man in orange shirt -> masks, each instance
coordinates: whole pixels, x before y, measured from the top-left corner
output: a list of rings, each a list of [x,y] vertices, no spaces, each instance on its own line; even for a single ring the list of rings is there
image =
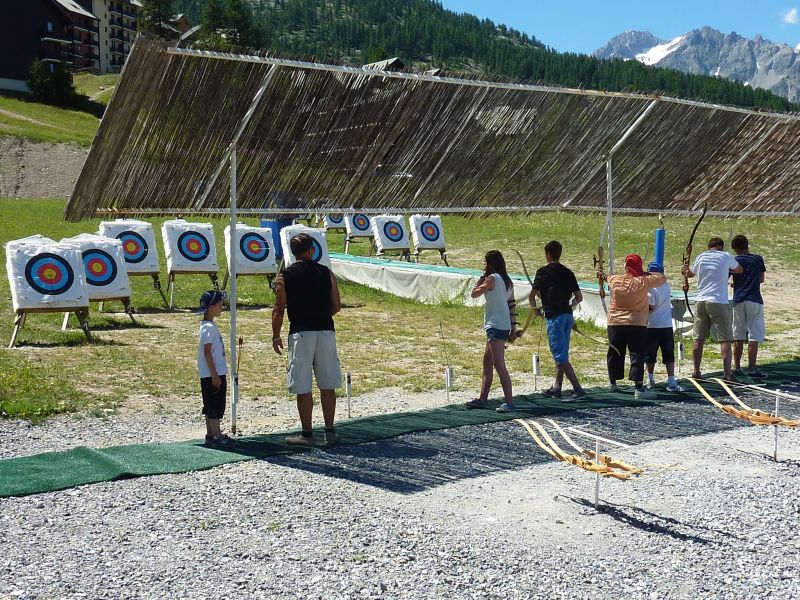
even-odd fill
[[[656,394],[644,387],[644,369],[647,340],[647,326],[649,313],[648,290],[659,287],[667,281],[664,274],[652,272],[644,272],[641,257],[635,254],[629,254],[625,260],[625,273],[620,275],[597,274],[608,283],[611,294],[611,301],[608,314],[608,331],[609,349],[607,355],[607,365],[611,392],[620,391],[616,382],[624,377],[625,358],[626,348],[630,353],[630,370],[629,377],[635,384],[635,399],[644,399],[655,398]]]

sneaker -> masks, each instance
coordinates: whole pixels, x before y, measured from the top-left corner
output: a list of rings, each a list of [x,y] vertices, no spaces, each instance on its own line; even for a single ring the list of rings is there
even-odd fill
[[[505,402],[500,405],[500,406],[496,408],[496,412],[502,413],[511,412],[515,412],[516,408],[514,404]]]
[[[212,440],[212,447],[226,449],[235,447],[238,444],[235,440],[224,434],[217,438]]]
[[[340,440],[338,435],[335,431],[331,430],[331,431],[326,430],[324,436],[326,445],[334,445],[338,444]]]
[[[647,389],[655,389],[656,387],[656,383],[653,379],[652,381],[648,381],[648,382],[646,385]]]
[[[744,371],[740,368],[738,368],[733,370],[733,374],[736,376],[744,376]]]
[[[614,384],[609,384],[608,389],[609,392],[614,393],[618,393],[622,391],[618,385]]]
[[[634,396],[636,400],[643,399],[657,399],[657,394],[651,390],[644,388],[639,388],[635,390]]]
[[[666,391],[680,393],[678,392],[683,392],[685,391],[677,382],[675,383],[669,383],[666,387]]]
[[[542,394],[549,397],[560,399],[562,395],[561,388],[556,388],[551,386],[551,387],[547,389],[542,391]]]
[[[698,372],[691,374],[691,378],[698,380],[701,380],[702,378],[702,373]]]
[[[586,397],[587,395],[586,391],[583,388],[578,390],[574,390],[565,400],[570,401],[577,401],[581,399]]]
[[[284,440],[286,444],[292,445],[303,446],[315,446],[315,440],[313,435],[309,436],[304,436],[300,433],[291,436],[287,436]]]
[[[205,437],[204,445],[207,447],[212,447],[213,438],[212,436],[207,434]]]
[[[468,409],[484,409],[488,408],[488,401],[483,401],[479,399],[474,399],[465,403],[465,407]]]
[[[747,376],[753,378],[765,378],[768,376],[767,375],[756,368],[756,370],[747,372]],[[734,373],[738,375],[740,374],[736,373]]]

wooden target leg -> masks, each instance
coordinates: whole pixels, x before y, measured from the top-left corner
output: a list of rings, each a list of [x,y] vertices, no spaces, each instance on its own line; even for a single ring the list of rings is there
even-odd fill
[[[124,297],[121,301],[124,307],[124,311],[129,317],[134,325],[136,322],[134,316],[133,317],[134,309],[130,303],[130,299]]]
[[[447,256],[445,251],[444,250],[440,250],[440,254],[443,262],[444,262],[445,265],[449,267],[449,264],[447,260]]]
[[[69,312],[65,312],[61,330],[66,331],[68,327],[68,323],[70,314]]]
[[[17,313],[15,317],[13,330],[9,346],[7,347],[12,348],[15,346],[19,332],[24,323],[26,313]]]
[[[216,273],[210,273],[209,276],[213,286],[214,290],[219,291],[220,289],[219,285],[218,276]]]
[[[104,310],[104,301],[101,301],[99,304],[98,308],[98,312],[103,312]]]
[[[80,323],[81,328],[89,342],[92,343],[93,339],[89,328],[88,319],[88,311],[76,311],[76,315]]]
[[[230,274],[227,270],[224,276],[221,288],[225,290],[230,276]]]
[[[175,275],[171,273],[169,276],[168,284],[169,296],[169,308],[172,309],[174,308],[174,302],[175,280]]]
[[[158,274],[152,274],[153,282],[153,286],[156,291],[158,291],[166,308],[169,308],[169,304],[162,288]]]

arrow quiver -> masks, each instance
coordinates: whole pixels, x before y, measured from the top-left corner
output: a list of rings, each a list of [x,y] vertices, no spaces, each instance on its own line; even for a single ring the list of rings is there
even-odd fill
[[[597,252],[593,259],[594,268],[596,269],[598,273],[604,273],[604,256],[603,249],[602,245],[598,245]],[[605,287],[605,283],[603,279],[598,274],[599,294],[600,298],[603,299],[606,297]]]

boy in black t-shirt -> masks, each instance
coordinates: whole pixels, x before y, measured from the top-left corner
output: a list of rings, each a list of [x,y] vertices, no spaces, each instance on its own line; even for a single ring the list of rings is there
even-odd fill
[[[555,398],[561,398],[561,388],[565,374],[573,387],[573,392],[563,401],[574,401],[587,396],[580,383],[569,360],[569,349],[571,332],[574,322],[572,307],[582,302],[582,295],[574,273],[559,262],[562,252],[562,245],[557,241],[551,241],[544,246],[545,256],[548,264],[537,271],[529,298],[531,306],[535,306],[536,295],[540,297],[547,326],[548,342],[555,364],[555,378],[554,385],[542,393]]]

